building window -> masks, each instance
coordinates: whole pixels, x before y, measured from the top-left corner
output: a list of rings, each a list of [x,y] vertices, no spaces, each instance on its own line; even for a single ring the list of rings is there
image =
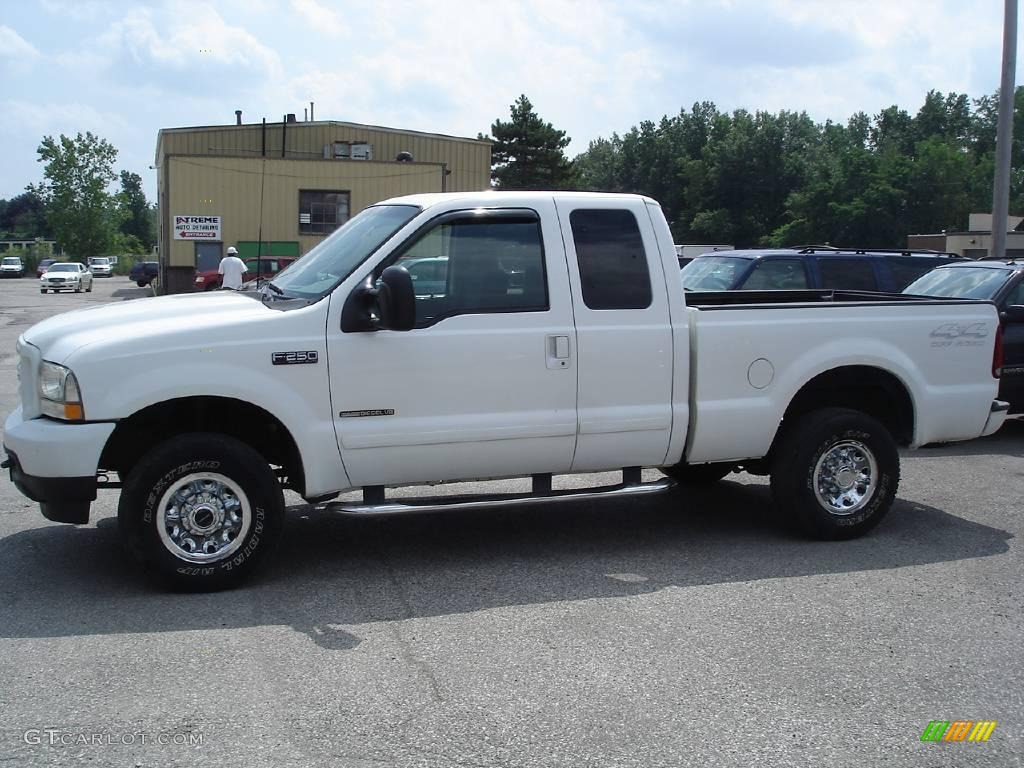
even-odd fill
[[[314,190],[299,190],[299,233],[313,235],[328,234],[338,228],[349,219],[350,192]]]

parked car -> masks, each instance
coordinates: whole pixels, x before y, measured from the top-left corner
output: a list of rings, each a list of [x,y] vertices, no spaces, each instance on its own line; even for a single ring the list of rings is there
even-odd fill
[[[123,557],[178,588],[213,589],[240,582],[265,563],[285,524],[284,487],[317,504],[358,488],[364,497],[327,506],[334,512],[359,515],[529,504],[551,509],[561,502],[646,496],[672,488],[670,480],[643,481],[641,467],[656,467],[681,484],[717,481],[738,468],[769,476],[777,510],[813,538],[848,539],[870,531],[892,507],[899,479],[899,447],[975,438],[1000,428],[1007,405],[996,400],[1000,323],[992,303],[838,291],[768,296],[746,292],[686,294],[678,287],[670,229],[656,201],[636,195],[489,191],[400,197],[366,208],[267,285],[259,296],[230,291],[119,302],[49,318],[25,330],[17,343],[21,404],[4,422],[3,443],[14,483],[51,521],[86,524],[99,486],[119,487],[118,522],[126,547]],[[533,478],[531,493],[408,499],[387,497],[388,487],[510,477]],[[405,263],[422,255],[447,257],[448,291],[418,298]],[[553,491],[552,476],[600,471],[621,470],[622,484]],[[970,342],[936,355],[926,341],[935,328],[971,328]]]
[[[243,276],[243,285],[258,278],[269,279],[275,277],[278,273],[297,260],[297,257],[274,257],[268,256],[258,260],[254,256],[243,260],[248,270]],[[221,287],[223,276],[219,274],[217,269],[197,271],[194,280],[194,291],[200,291],[214,290]],[[259,261],[260,274],[256,275],[257,261]]]
[[[72,290],[76,292],[91,292],[93,287],[93,275],[84,264],[76,262],[61,262],[52,265],[40,279],[40,292],[44,294],[50,291],[57,293],[62,290]]]
[[[113,266],[109,257],[89,257],[87,265],[94,277],[113,277]]]
[[[690,291],[768,290],[830,289],[899,292],[918,277],[936,267],[963,259],[955,254],[923,251],[845,250],[815,246],[796,249],[749,250],[709,253],[698,256],[682,268],[681,277],[684,288]]]
[[[25,272],[25,267],[23,262],[20,257],[3,257],[0,261],[0,277],[7,278],[20,278],[24,276]]]
[[[140,287],[146,286],[159,276],[159,263],[155,261],[144,261],[142,262],[137,262],[131,267],[129,277],[133,281]]]
[[[1013,259],[984,259],[953,264],[935,269],[909,285],[903,292],[907,294],[957,299],[988,299],[995,303],[1003,324],[1003,361],[998,398],[1010,402],[1010,413],[1024,413],[1024,261]],[[930,334],[938,339],[931,345],[950,345],[971,338],[972,328],[951,328]]]
[[[49,258],[41,260],[37,266],[37,277],[42,277],[51,266],[56,263],[61,263],[56,259]]]

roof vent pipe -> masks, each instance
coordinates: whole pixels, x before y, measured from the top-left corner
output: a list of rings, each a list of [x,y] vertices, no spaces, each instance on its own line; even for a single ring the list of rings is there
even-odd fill
[[[236,125],[241,125],[242,123],[242,110],[238,109],[236,110],[235,111],[236,121]]]
[[[312,100],[310,103],[309,113],[310,115],[310,121],[314,121],[315,120],[314,115],[314,103]]]
[[[296,115],[293,113],[289,113],[286,115],[286,119],[288,123],[296,123]]]

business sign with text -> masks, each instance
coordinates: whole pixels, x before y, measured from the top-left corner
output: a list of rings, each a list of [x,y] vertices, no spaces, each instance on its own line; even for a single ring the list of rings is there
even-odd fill
[[[221,216],[206,216],[174,215],[174,240],[198,240],[221,241]]]

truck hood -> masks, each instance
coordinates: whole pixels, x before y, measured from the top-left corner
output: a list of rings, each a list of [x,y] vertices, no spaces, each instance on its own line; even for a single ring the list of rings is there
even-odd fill
[[[201,294],[184,294],[126,301],[73,310],[47,319],[29,328],[23,335],[24,340],[40,349],[44,359],[62,364],[74,353],[91,344],[119,347],[141,344],[151,348],[162,343],[192,338],[199,342],[210,341],[215,329],[264,322],[277,314],[257,300],[228,290]]]

